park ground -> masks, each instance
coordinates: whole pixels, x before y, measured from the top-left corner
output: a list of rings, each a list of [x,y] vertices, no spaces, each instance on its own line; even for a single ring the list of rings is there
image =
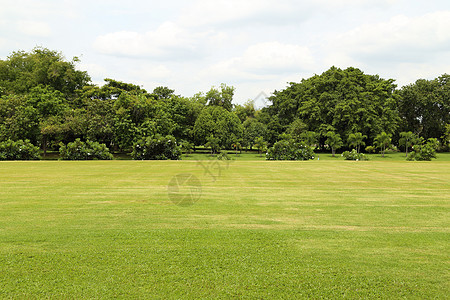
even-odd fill
[[[438,154],[438,159],[431,162],[408,162],[403,160],[401,153],[389,154],[383,160],[377,153],[367,162],[345,161],[327,154],[319,154],[320,160],[304,162],[278,162],[259,160],[258,155],[244,153],[235,160],[223,162],[203,154],[200,158],[192,155],[182,161],[132,161],[126,160],[70,162],[60,161],[0,162],[0,298],[158,298],[162,299],[185,298],[380,298],[446,299],[450,293],[449,258],[450,154]],[[197,180],[183,182],[180,178],[193,178]]]

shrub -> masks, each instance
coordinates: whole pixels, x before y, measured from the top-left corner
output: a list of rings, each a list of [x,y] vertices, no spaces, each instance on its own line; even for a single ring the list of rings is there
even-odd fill
[[[39,147],[35,146],[28,140],[23,141],[23,140],[14,141],[10,140],[5,141],[0,143],[0,160],[40,160]]]
[[[284,139],[275,143],[268,151],[266,155],[266,160],[307,160],[314,159],[315,154],[312,147],[307,146],[302,143],[295,142],[293,139]]]
[[[95,142],[88,141],[84,142],[77,138],[75,141],[66,145],[62,144],[59,150],[60,155],[60,159],[65,160],[109,160],[113,159],[113,157],[106,145]]]
[[[169,136],[164,137],[160,135],[156,135],[152,137],[143,138],[133,145],[132,157],[136,160],[176,160],[180,159],[182,153],[180,148],[177,144],[176,140],[173,136],[167,135]]]
[[[436,151],[439,146],[439,142],[434,138],[429,138],[425,144],[422,139],[421,143],[420,143],[413,146],[413,152],[409,153],[407,159],[409,161],[431,161],[432,158],[436,158]]]
[[[368,158],[362,153],[358,153],[357,150],[353,149],[352,151],[346,151],[341,154],[341,156],[343,156],[345,160],[352,160],[359,161],[368,160]]]
[[[367,146],[365,149],[366,152],[369,153],[375,153],[376,149],[374,146]]]

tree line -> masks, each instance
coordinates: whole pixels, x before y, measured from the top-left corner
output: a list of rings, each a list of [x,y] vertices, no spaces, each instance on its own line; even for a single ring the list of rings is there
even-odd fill
[[[335,152],[339,149],[348,150],[355,149],[357,153],[376,151],[384,152],[388,148],[394,146],[404,151],[412,151],[415,144],[420,148],[431,142],[442,150],[448,150],[450,131],[450,75],[444,74],[433,80],[418,79],[415,83],[399,88],[393,79],[384,79],[376,75],[369,75],[356,68],[343,69],[332,67],[323,73],[296,83],[292,82],[283,90],[275,91],[269,99],[270,105],[258,110],[250,100],[241,105],[233,103],[235,88],[224,84],[188,97],[178,95],[169,87],[156,87],[150,92],[137,85],[107,78],[103,86],[93,85],[88,73],[77,69],[78,58],[67,61],[62,53],[44,48],[36,48],[29,52],[21,51],[14,52],[4,60],[0,60],[0,143],[8,143],[11,150],[12,142],[27,141],[45,153],[49,150],[68,152],[70,143],[72,148],[98,149],[99,154],[107,150],[134,153],[137,158],[177,158],[179,151],[172,150],[167,156],[149,156],[149,151],[164,152],[162,144],[181,147],[184,152],[189,152],[199,146],[205,146],[214,153],[222,149],[239,151],[243,149],[254,149],[267,154],[269,159],[307,159],[311,157],[310,149]]]

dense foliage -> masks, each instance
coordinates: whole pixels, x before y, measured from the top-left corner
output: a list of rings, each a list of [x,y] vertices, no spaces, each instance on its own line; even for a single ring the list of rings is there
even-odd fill
[[[393,79],[384,79],[376,75],[369,75],[356,68],[341,69],[333,67],[321,74],[289,84],[284,90],[275,91],[269,99],[272,104],[258,111],[251,100],[241,105],[233,104],[234,88],[225,84],[212,88],[205,93],[199,93],[191,97],[176,95],[174,90],[167,87],[155,87],[151,93],[137,85],[107,78],[102,87],[91,84],[89,74],[76,69],[77,57],[67,62],[61,53],[43,48],[35,48],[31,52],[15,51],[5,60],[0,60],[0,142],[10,140],[28,140],[43,151],[58,150],[60,143],[66,144],[76,141],[95,141],[114,151],[131,153],[138,141],[169,135],[181,143],[185,152],[190,152],[198,146],[205,146],[216,154],[222,149],[257,149],[261,153],[273,147],[290,148],[301,145],[320,150],[332,150],[333,156],[338,149],[351,150],[378,149],[383,154],[392,145],[408,152],[420,139],[438,138],[442,151],[450,148],[450,75],[445,74],[433,80],[418,80],[414,83],[398,89]],[[283,140],[284,135],[289,135],[291,139]],[[277,156],[272,151],[273,159]]]
[[[436,150],[438,147],[438,143],[437,139],[433,138],[429,138],[426,142],[422,137],[419,142],[415,145],[414,144],[413,149],[414,151],[409,154],[407,158],[407,160],[412,161],[416,160],[417,161],[430,161],[434,158],[436,158]]]
[[[0,143],[0,160],[38,160],[40,157],[39,148],[30,143],[30,141],[26,140],[25,141],[21,140],[14,141],[10,140],[5,141]]]
[[[176,160],[180,159],[181,155],[181,148],[177,144],[175,137],[169,135],[164,137],[160,135],[155,135],[157,136],[144,138],[138,141],[133,147],[132,155],[133,159],[138,160]]]
[[[97,142],[89,141],[84,142],[77,138],[74,142],[69,143],[66,145],[61,145],[59,152],[60,154],[60,159],[65,160],[109,160],[114,159],[112,155],[109,151],[105,144],[101,144]]]
[[[298,142],[288,136],[286,136],[279,141],[274,144],[273,147],[269,148],[266,155],[266,159],[271,160],[309,160],[314,159],[315,155],[313,149],[313,147],[306,145],[302,142]]]
[[[358,153],[356,149],[352,149],[351,151],[345,151],[340,155],[343,156],[345,160],[350,160],[359,161],[368,160],[364,153]]]
[[[397,129],[400,119],[397,112],[394,80],[388,80],[382,79],[375,75],[366,75],[360,69],[350,68],[343,70],[333,67],[321,75],[316,75],[299,83],[292,83],[284,90],[275,92],[270,99],[272,104],[268,109],[269,113],[277,116],[282,130],[286,130],[296,119],[300,119],[306,126],[306,130],[317,132],[324,138],[329,131],[337,132],[341,137],[346,137],[355,132],[360,132],[372,139],[382,131],[393,133]]]

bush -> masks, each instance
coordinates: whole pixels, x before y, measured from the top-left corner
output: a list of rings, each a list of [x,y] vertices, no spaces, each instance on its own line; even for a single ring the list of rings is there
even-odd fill
[[[369,153],[374,153],[376,152],[376,148],[373,146],[367,146],[365,149],[366,152]]]
[[[266,155],[266,160],[309,160],[314,159],[315,155],[313,148],[305,145],[301,143],[296,142],[292,139],[284,139],[275,143],[268,151]]]
[[[439,145],[438,141],[434,138],[430,138],[424,145],[424,142],[423,142],[413,146],[413,152],[409,153],[407,159],[409,161],[430,161],[433,159],[431,158],[436,158],[436,151],[439,146]]]
[[[352,160],[359,161],[368,160],[368,159],[363,153],[359,153],[354,149],[351,151],[346,151],[341,154],[341,156],[343,156],[345,160]]]
[[[133,145],[132,158],[136,160],[179,160],[182,153],[180,148],[177,144],[176,140],[173,136],[167,135],[169,136],[164,137],[160,135],[156,135],[152,137],[143,138]]]
[[[40,160],[39,147],[35,146],[28,140],[23,141],[23,140],[14,141],[8,140],[0,143],[0,160]]]
[[[77,138],[75,141],[66,145],[62,144],[59,150],[60,155],[60,159],[65,160],[112,160],[113,158],[112,154],[109,151],[105,144],[101,144],[97,142],[93,142],[89,141],[84,142]]]

